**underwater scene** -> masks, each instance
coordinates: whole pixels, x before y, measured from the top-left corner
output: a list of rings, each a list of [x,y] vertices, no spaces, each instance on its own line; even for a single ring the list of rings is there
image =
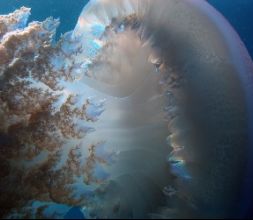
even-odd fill
[[[190,219],[249,218],[253,216],[253,20],[253,0],[248,0],[0,0],[0,219]]]

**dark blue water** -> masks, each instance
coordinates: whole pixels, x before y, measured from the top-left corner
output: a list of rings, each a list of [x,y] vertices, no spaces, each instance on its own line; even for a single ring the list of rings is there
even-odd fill
[[[253,18],[253,0],[208,0],[209,4],[210,3],[223,14],[236,30],[245,44],[252,57],[253,57],[253,22],[252,24]]]
[[[32,16],[29,18],[32,20],[36,20],[41,21],[50,16],[52,16],[55,18],[60,18],[61,24],[58,30],[57,39],[61,34],[73,29],[75,25],[79,15],[83,7],[89,0],[0,0],[0,14],[8,13],[22,6],[24,6],[32,8]],[[208,0],[211,4],[221,12],[229,21],[237,31],[246,45],[252,57],[253,57],[253,27],[252,23],[253,19],[253,0]]]
[[[73,29],[82,10],[84,6],[89,0],[0,0],[0,14],[6,14],[11,12],[18,8],[24,6],[28,7],[32,9],[32,13],[30,17],[30,21],[44,21],[47,17],[51,16],[55,18],[60,18],[61,23],[58,29],[57,38],[59,38],[60,34],[64,33]]]
[[[85,219],[85,217],[83,213],[81,212],[80,208],[76,207],[74,207],[70,209],[64,217],[64,219]]]

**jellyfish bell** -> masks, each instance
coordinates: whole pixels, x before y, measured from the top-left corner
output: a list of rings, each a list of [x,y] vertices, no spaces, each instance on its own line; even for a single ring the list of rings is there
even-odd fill
[[[253,104],[251,100],[253,88],[253,68],[251,59],[237,34],[221,15],[205,1],[197,0],[91,0],[84,8],[74,31],[64,35],[58,44],[51,46],[58,20],[49,19],[42,23],[34,22],[25,27],[12,30],[0,39],[0,88],[7,95],[1,96],[1,120],[5,125],[0,134],[3,138],[3,165],[7,167],[1,174],[5,180],[0,182],[1,186],[8,184],[5,195],[18,199],[12,201],[3,213],[8,216],[52,216],[63,217],[69,215],[75,206],[87,218],[189,218],[241,217],[248,214],[252,201],[252,148]],[[24,8],[13,15],[26,18],[30,10]],[[14,194],[15,182],[21,178],[19,190]],[[10,17],[1,17],[7,22],[16,22]],[[24,56],[30,59],[19,59]],[[20,44],[20,37],[24,43]]]
[[[239,37],[223,17],[205,1],[180,1],[174,0],[142,1],[102,1],[92,1],[84,8],[73,34],[73,38],[84,35],[95,27],[103,27],[104,32],[98,37],[104,44],[93,58],[95,65],[90,67],[89,79],[83,78],[83,82],[106,94],[107,107],[99,122],[106,127],[98,127],[93,139],[100,137],[106,141],[108,147],[119,151],[118,159],[110,169],[110,179],[115,185],[114,194],[107,190],[108,200],[117,197],[121,204],[119,212],[123,210],[131,217],[147,217],[147,213],[154,212],[154,204],[164,206],[165,199],[170,206],[162,211],[175,217],[226,217],[241,214],[239,200],[243,193],[245,179],[249,178],[247,170],[250,166],[252,151],[251,129],[252,107],[250,97],[252,93],[252,62]],[[161,191],[167,186],[173,187],[177,192],[175,197],[163,198]],[[166,137],[170,145],[166,145]],[[146,196],[153,199],[147,201]],[[169,155],[167,162],[165,155]],[[83,44],[88,44],[84,39]],[[170,94],[169,99],[165,94]]]

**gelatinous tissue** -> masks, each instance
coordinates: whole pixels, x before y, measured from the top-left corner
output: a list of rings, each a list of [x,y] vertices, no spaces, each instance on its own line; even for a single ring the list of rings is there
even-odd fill
[[[72,207],[78,207],[85,218],[156,218],[231,217],[244,215],[251,202],[250,176],[252,165],[252,113],[253,73],[252,62],[238,36],[222,16],[205,1],[195,0],[155,0],[92,0],[84,8],[74,31],[64,34],[57,43],[54,38],[60,20],[49,18],[42,22],[27,23],[31,9],[23,7],[8,15],[0,16],[0,205],[0,216],[11,218],[64,218]]]

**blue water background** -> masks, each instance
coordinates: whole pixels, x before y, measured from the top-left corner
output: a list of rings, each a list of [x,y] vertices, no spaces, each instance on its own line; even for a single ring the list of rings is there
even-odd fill
[[[62,34],[73,29],[82,10],[85,5],[87,4],[88,0],[0,0],[0,14],[7,14],[23,6],[28,7],[32,9],[32,13],[30,17],[29,21],[42,21],[51,16],[55,18],[60,18],[61,23],[57,31],[57,39]]]

